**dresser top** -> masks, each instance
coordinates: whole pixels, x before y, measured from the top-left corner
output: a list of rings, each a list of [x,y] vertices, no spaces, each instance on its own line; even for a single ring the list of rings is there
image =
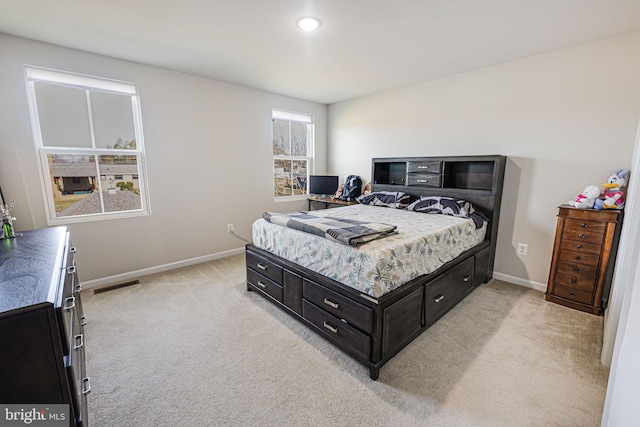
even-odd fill
[[[0,240],[0,314],[7,311],[41,303],[49,303],[54,304],[61,271],[66,237],[66,227],[56,227],[22,232],[22,236],[10,239]]]

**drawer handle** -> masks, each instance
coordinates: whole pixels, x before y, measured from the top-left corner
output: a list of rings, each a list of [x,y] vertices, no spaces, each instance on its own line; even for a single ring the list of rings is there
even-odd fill
[[[77,284],[74,289],[74,293],[80,293],[82,290],[82,286],[81,284]]]
[[[418,169],[428,169],[431,167],[429,166],[423,166],[425,165],[421,166],[419,164]]]
[[[575,292],[570,292],[569,296],[570,295],[571,296],[575,296]]]
[[[589,226],[585,223],[581,223],[581,225],[584,229],[585,228]]]
[[[464,282],[469,282],[470,278],[470,276],[466,275],[468,276],[464,276],[463,279]]]
[[[324,303],[335,309],[337,309],[339,308],[339,304],[331,301],[326,298],[324,298]]]
[[[574,265],[573,264],[572,269],[577,272],[578,270],[579,272],[579,267],[578,267]]]
[[[65,299],[63,305],[63,310],[65,310],[65,311],[73,309],[75,306],[75,297],[72,296]]]
[[[577,245],[577,249],[583,249],[583,245]]]
[[[69,252],[73,254],[75,254],[77,250],[76,247],[70,247]]]
[[[73,266],[67,267],[67,274],[70,275],[74,274],[76,271],[76,267],[74,264]]]
[[[445,299],[445,296],[441,294],[442,295],[440,295],[435,298],[434,297],[434,302],[437,303],[438,303]]]
[[[573,277],[572,279],[571,277],[571,282],[572,284],[576,284],[577,282],[577,278]]]
[[[86,316],[81,316],[80,319],[80,324],[81,326],[85,326],[87,323],[87,321]]]
[[[74,347],[74,349],[78,349],[82,347],[83,347],[84,343],[83,342],[83,334],[79,334],[74,337],[75,342]]]
[[[335,334],[338,333],[338,329],[333,327],[330,325],[325,321],[323,324],[324,328],[328,329],[330,331]]]
[[[425,179],[419,179],[415,182],[422,183],[426,183],[429,181]]]
[[[581,256],[577,255],[579,256],[575,256],[576,261],[577,260],[580,260],[581,258]]]
[[[259,282],[258,280],[257,285],[264,289],[268,288],[267,287],[267,284],[264,283],[260,281]]]
[[[90,381],[90,377],[84,377],[82,381],[82,394],[84,394],[85,395],[90,393],[91,391]]]
[[[584,239],[586,236],[583,234],[579,234],[579,238]]]
[[[257,267],[260,269],[264,271],[266,271],[268,268],[268,266],[261,263],[259,263],[258,262]]]

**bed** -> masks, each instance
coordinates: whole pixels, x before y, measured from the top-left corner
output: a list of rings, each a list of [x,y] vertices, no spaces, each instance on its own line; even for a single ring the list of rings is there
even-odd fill
[[[372,158],[372,193],[403,195],[404,204],[375,206],[361,204],[299,214],[296,218],[305,218],[393,225],[392,231],[369,242],[351,245],[281,225],[281,216],[266,213],[252,225],[253,243],[246,245],[247,290],[255,291],[286,311],[367,367],[371,378],[378,379],[380,367],[445,314],[480,284],[488,282],[492,276],[506,158],[502,156],[452,156],[435,157]],[[432,215],[408,209],[433,198],[453,201],[477,211],[470,217],[468,209],[461,215]]]

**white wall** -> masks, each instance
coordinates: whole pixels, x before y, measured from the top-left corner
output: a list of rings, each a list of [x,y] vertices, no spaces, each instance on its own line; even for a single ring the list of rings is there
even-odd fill
[[[85,282],[102,278],[125,279],[128,273],[167,265],[175,266],[186,260],[199,260],[226,254],[243,247],[244,243],[226,233],[226,223],[234,223],[236,233],[250,239],[250,224],[266,210],[289,210],[305,208],[306,201],[274,204],[272,192],[271,137],[271,109],[276,108],[314,114],[316,126],[317,173],[326,173],[326,106],[213,80],[50,45],[0,34],[0,183],[6,199],[14,199],[17,231],[47,226],[29,118],[22,64],[53,68],[138,83],[140,91],[151,200],[152,216],[69,225],[76,246],[80,277]]]
[[[589,184],[600,186],[617,168],[630,168],[640,102],[640,32],[557,51],[471,72],[401,88],[329,106],[329,172],[343,175],[357,174],[369,181],[371,157],[502,154],[508,157],[495,267],[495,277],[542,290],[546,290],[556,224],[557,207],[575,197]],[[523,257],[516,254],[517,242],[529,243],[529,254]]]

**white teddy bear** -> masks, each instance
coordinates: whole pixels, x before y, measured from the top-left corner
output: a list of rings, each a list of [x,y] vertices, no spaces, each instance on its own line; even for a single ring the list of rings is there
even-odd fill
[[[576,196],[575,200],[569,201],[569,205],[577,208],[588,209],[593,209],[596,200],[600,195],[600,188],[594,185],[589,185],[584,189],[582,193]]]

